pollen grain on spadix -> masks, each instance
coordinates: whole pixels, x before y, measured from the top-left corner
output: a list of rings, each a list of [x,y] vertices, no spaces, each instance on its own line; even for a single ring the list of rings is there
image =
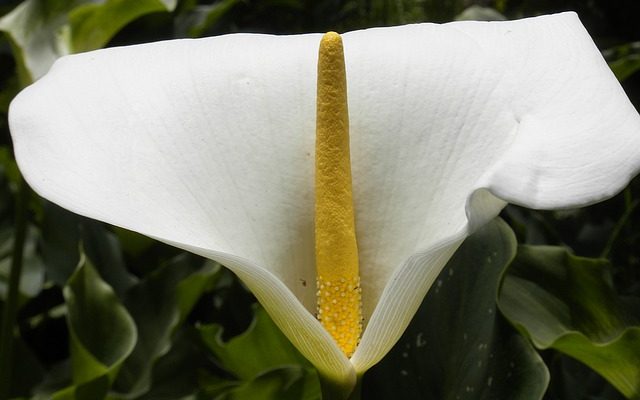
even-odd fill
[[[320,44],[318,62],[316,130],[315,205],[315,236],[317,283],[317,301],[318,319],[348,357],[353,355],[362,331],[362,312],[358,254],[356,238],[352,191],[346,73],[342,40],[336,32],[329,32],[323,36]]]

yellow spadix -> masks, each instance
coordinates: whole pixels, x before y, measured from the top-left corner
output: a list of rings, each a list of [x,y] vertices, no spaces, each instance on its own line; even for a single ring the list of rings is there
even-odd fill
[[[333,337],[342,350],[348,357],[352,355],[358,343],[362,329],[361,295],[352,193],[352,185],[349,143],[349,128],[345,63],[341,36],[334,32],[329,32],[323,36],[319,47],[317,93],[315,191],[315,235],[317,286],[317,301],[318,319]]]

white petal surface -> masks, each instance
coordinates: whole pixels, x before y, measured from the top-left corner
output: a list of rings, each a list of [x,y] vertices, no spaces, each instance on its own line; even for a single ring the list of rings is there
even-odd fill
[[[365,79],[352,74],[349,83],[358,237],[361,248],[363,297],[369,321],[361,342],[351,361],[361,373],[379,361],[400,337],[435,278],[465,236],[499,212],[507,200],[532,207],[561,208],[587,204],[607,198],[623,188],[640,167],[640,119],[574,12],[503,23],[465,22],[437,26],[427,24],[345,34],[348,65],[369,65]],[[386,97],[394,100],[377,106],[362,99]]]
[[[509,151],[482,184],[495,194],[508,201],[529,207],[545,209],[583,206],[603,200],[619,192],[640,169],[640,119],[590,37],[574,12],[486,27],[486,23],[461,24],[455,28],[474,38],[482,49],[493,53],[490,49],[501,49],[495,53],[497,62],[513,74],[510,83],[513,92],[518,93],[510,107],[518,123],[517,137]],[[518,24],[518,29],[513,29],[509,24]]]
[[[501,83],[504,73],[470,38],[447,25],[421,24],[388,29],[378,29],[344,34],[349,89],[353,172],[357,235],[360,248],[364,310],[365,316],[371,316],[385,287],[394,272],[412,256],[464,232],[467,224],[465,204],[480,178],[507,150],[515,136],[517,124],[508,106],[510,93],[503,90]],[[436,274],[429,266],[425,266],[425,274]],[[401,296],[415,296],[409,290]],[[422,299],[424,293],[415,295]]]
[[[313,159],[315,98],[306,93],[314,93],[318,35],[276,38],[268,36],[240,35],[221,38],[177,41],[99,51],[60,59],[46,77],[20,94],[11,105],[11,123],[17,159],[24,174],[34,189],[45,197],[77,213],[131,229],[222,262],[239,275],[254,292],[290,339],[321,371],[339,381],[354,381],[354,372],[347,359],[303,304],[313,311],[315,300],[313,250]]]
[[[28,181],[41,195],[73,211],[140,232],[225,263],[245,281],[296,346],[320,369],[345,381],[354,380],[350,364],[312,316],[315,305],[315,280],[313,254],[313,165],[316,62],[319,35],[294,36],[234,35],[216,38],[175,41],[113,49],[69,57],[58,62],[46,77],[19,95],[11,106],[10,121],[18,162]],[[640,120],[574,14],[570,13],[511,22],[427,24],[353,32],[344,35],[348,80],[354,191],[366,330],[352,361],[359,373],[376,363],[398,339],[441,268],[472,228],[497,214],[507,200],[534,207],[563,207],[593,202],[616,192],[639,169]]]
[[[201,40],[182,40],[92,52],[60,59],[46,77],[20,94],[11,105],[11,124],[17,155],[23,172],[36,191],[73,211],[169,241],[237,255],[273,271],[311,310],[314,302],[313,240],[309,233],[313,226],[313,156],[315,99],[306,94],[315,90],[314,75],[318,38],[311,36],[276,38],[267,36],[239,35]],[[304,287],[302,280],[312,283]]]

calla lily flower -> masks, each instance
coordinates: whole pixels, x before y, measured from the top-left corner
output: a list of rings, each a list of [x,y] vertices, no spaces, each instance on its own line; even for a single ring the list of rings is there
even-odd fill
[[[39,195],[77,213],[129,229],[220,262],[234,272],[256,296],[283,332],[326,378],[349,390],[359,376],[383,358],[400,337],[443,266],[470,232],[496,216],[508,202],[538,209],[557,209],[591,204],[618,193],[640,169],[640,118],[575,14],[565,13],[507,22],[463,22],[411,25],[349,32],[343,35],[348,101],[352,178],[363,331],[353,354],[347,355],[317,318],[314,228],[314,165],[319,34],[284,36],[238,34],[194,40],[178,40],[109,49],[64,57],[38,82],[24,90],[11,104],[9,119],[18,165],[29,183]]]

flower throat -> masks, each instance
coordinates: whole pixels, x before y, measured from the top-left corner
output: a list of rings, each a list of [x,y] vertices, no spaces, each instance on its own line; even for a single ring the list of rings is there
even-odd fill
[[[362,329],[362,311],[358,255],[352,194],[346,73],[342,40],[339,34],[330,32],[324,35],[320,43],[318,61],[316,130],[315,167],[315,240],[317,287],[317,318],[332,336],[347,357],[352,355],[359,341]]]

